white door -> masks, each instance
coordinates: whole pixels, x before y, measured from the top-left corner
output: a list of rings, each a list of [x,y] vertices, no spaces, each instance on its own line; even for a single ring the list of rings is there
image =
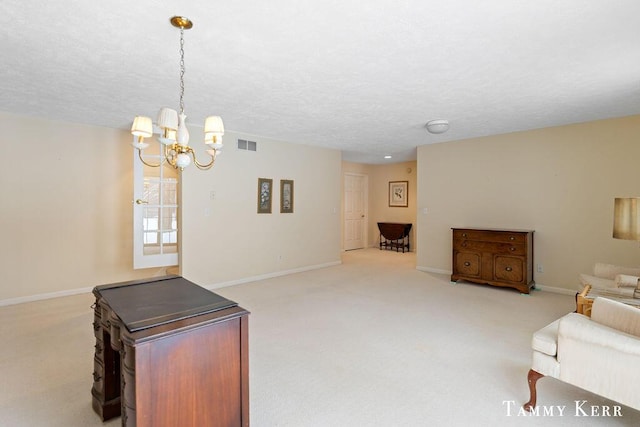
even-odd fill
[[[367,188],[368,178],[366,175],[352,174],[344,174],[344,250],[350,250],[364,248],[366,244],[366,225]]]
[[[133,237],[134,245],[134,269],[178,265],[178,172],[165,162],[161,167],[150,167],[143,164],[138,155],[138,151],[134,149],[134,187],[133,196],[134,233]],[[150,146],[144,150],[143,159],[150,164],[159,164],[161,160],[160,152],[161,144],[154,140],[149,139]]]

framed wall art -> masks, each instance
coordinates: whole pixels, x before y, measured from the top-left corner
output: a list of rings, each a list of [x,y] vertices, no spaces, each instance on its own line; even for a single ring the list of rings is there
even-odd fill
[[[294,180],[280,180],[280,213],[293,213],[294,205]]]
[[[257,214],[268,214],[272,213],[273,181],[272,179],[262,178],[258,178],[258,186],[257,209]]]
[[[389,207],[408,207],[408,181],[389,181]]]

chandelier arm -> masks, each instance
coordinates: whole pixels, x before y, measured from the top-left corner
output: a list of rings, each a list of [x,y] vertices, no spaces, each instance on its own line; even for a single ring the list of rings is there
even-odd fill
[[[193,159],[194,163],[198,169],[203,170],[207,170],[211,168],[214,164],[216,157],[216,156],[209,154],[208,154],[211,158],[211,160],[206,164],[202,164],[197,161],[195,153],[192,149],[191,152]]]
[[[165,160],[174,168],[177,169],[176,160],[177,154],[178,154],[176,149],[178,145],[174,143],[170,146],[165,146],[164,149],[165,150],[164,155]]]
[[[149,163],[143,159],[142,154],[142,150],[138,149],[137,148],[139,158],[143,164],[149,167],[160,167],[164,162],[164,160],[162,161],[158,164],[153,164]]]

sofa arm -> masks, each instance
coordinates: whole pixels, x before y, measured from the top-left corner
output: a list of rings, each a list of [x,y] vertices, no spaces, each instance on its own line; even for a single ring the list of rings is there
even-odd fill
[[[591,347],[597,346],[605,349],[609,349],[614,352],[626,353],[630,355],[638,356],[640,363],[640,337],[635,336],[601,324],[583,315],[575,313],[570,313],[560,319],[558,330],[558,358],[560,362],[567,347],[563,345],[569,341],[576,343],[586,351]]]
[[[559,365],[558,379],[610,399],[640,410],[640,393],[638,393],[638,384],[640,384],[640,369],[636,368],[640,365],[640,337],[636,337],[598,323],[583,315],[575,313],[571,313],[560,319],[558,330],[558,353],[557,358]]]

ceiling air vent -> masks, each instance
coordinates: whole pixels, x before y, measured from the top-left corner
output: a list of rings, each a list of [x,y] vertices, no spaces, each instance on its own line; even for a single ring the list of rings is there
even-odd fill
[[[243,150],[253,151],[257,151],[257,144],[255,141],[251,141],[239,139],[237,141],[237,145],[238,149]]]

